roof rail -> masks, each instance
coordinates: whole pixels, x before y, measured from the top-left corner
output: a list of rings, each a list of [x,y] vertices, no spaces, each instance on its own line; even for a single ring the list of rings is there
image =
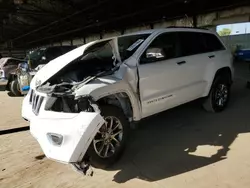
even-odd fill
[[[201,27],[193,27],[179,26],[169,26],[165,28],[183,28],[194,29],[198,29],[209,30],[207,28]]]

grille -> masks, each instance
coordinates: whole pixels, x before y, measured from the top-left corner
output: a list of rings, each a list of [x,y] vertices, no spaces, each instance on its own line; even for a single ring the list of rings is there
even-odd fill
[[[44,99],[44,97],[36,94],[32,89],[31,91],[30,97],[29,101],[32,106],[32,110],[35,115],[38,115],[43,101]]]

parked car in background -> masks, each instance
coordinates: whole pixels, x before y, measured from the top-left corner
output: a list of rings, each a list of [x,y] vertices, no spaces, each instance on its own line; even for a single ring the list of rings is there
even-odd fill
[[[8,84],[8,79],[11,74],[16,71],[17,68],[19,63],[21,63],[25,61],[23,60],[22,60],[10,57],[5,57],[7,58],[1,58],[0,61],[0,85],[6,87]]]
[[[9,75],[6,89],[12,93],[13,95],[18,96],[25,94],[28,92],[21,89],[26,85],[23,85],[23,83],[30,83],[30,82],[32,78],[36,73],[39,70],[46,64],[52,60],[76,48],[75,46],[52,46],[54,47],[50,47],[40,48],[36,50],[29,52],[25,60],[26,61],[28,65],[28,69],[24,70],[23,70],[21,66],[20,67],[16,72],[13,72]],[[26,76],[21,78],[20,77],[20,76],[24,76],[24,75]],[[24,78],[27,80],[25,82]]]
[[[237,49],[235,52],[235,59],[238,60],[243,61],[250,62],[250,48],[248,49]]]
[[[209,30],[185,28],[170,28],[145,31],[127,35],[97,41],[86,44],[52,61],[46,65],[36,74],[31,83],[31,88],[28,94],[23,100],[22,117],[30,122],[30,132],[36,138],[47,157],[60,162],[72,164],[76,169],[85,173],[89,164],[102,169],[111,165],[119,159],[125,147],[129,133],[130,126],[143,119],[150,116],[200,98],[204,100],[203,107],[210,112],[221,112],[226,108],[230,97],[230,88],[233,81],[234,70],[233,65],[233,58],[230,50],[225,46],[217,35]]]
[[[27,56],[26,60],[29,61],[30,69],[35,69],[40,65],[44,65],[48,63],[50,61],[72,50],[76,48],[75,46],[51,46],[53,47],[48,47],[40,48],[36,50],[30,52]]]

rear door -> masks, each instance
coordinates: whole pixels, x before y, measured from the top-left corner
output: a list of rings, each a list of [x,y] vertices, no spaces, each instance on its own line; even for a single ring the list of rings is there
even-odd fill
[[[186,79],[188,79],[190,85],[186,86],[187,87],[188,87],[185,92],[186,98],[187,101],[182,101],[185,102],[201,97],[203,94],[207,84],[206,79],[206,72],[207,68],[209,65],[213,56],[214,55],[207,52],[206,43],[203,33],[197,32],[190,32],[186,31],[184,32],[180,32],[178,33],[180,41],[181,51],[181,55],[185,60],[186,63],[182,65],[183,70],[183,74],[185,74]]]
[[[206,69],[207,76],[205,78],[208,84],[207,83],[207,87],[204,93],[204,96],[207,96],[210,89],[210,87],[212,83],[217,70],[218,70],[223,67],[230,67],[232,71],[233,69],[233,59],[231,51],[226,49],[226,48],[220,40],[215,34],[209,33],[203,33],[203,36],[205,40],[206,46],[206,55],[210,62]]]
[[[207,57],[210,59],[211,63],[213,63],[217,62],[217,64],[213,64],[214,66],[223,65],[224,62],[226,67],[227,65],[228,67],[228,62],[232,61],[231,60],[232,55],[230,50],[226,50],[225,46],[224,46],[216,35],[209,33],[203,33],[203,36],[205,40],[206,46]]]

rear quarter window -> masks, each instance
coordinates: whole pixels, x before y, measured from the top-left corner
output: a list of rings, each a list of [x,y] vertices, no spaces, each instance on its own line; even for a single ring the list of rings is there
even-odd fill
[[[223,44],[221,42],[218,37],[213,34],[203,33],[203,35],[206,45],[206,51],[209,52],[216,51],[225,50],[225,48]]]

